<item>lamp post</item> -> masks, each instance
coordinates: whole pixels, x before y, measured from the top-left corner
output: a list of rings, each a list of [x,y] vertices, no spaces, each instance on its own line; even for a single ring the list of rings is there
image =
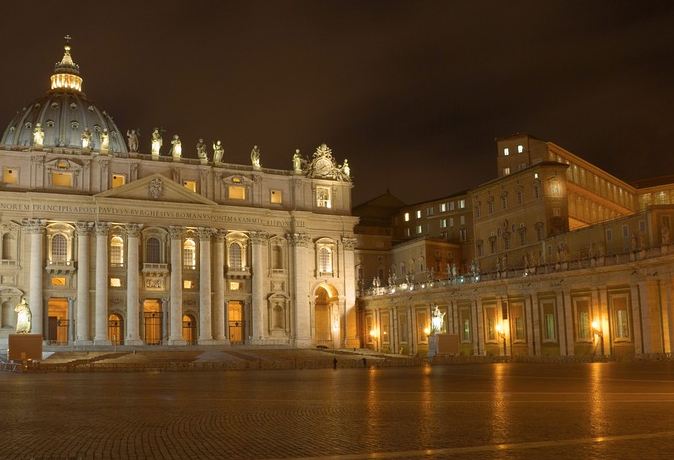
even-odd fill
[[[603,332],[600,328],[600,324],[598,320],[596,320],[591,323],[594,335],[600,338],[601,342],[601,355],[604,356],[604,347]]]
[[[504,330],[501,324],[497,324],[495,328],[498,334],[499,338],[503,340],[503,356],[506,356],[506,338]]]

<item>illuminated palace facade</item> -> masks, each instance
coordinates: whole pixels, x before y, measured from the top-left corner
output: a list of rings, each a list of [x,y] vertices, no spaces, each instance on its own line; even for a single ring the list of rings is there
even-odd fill
[[[358,240],[356,258],[360,333],[366,347],[398,353],[424,354],[429,352],[429,335],[446,335],[460,355],[588,356],[593,355],[670,355],[674,344],[674,314],[672,284],[674,249],[670,244],[670,232],[674,214],[674,176],[629,184],[556,145],[525,134],[497,139],[497,178],[475,188],[427,202],[407,205],[388,193],[354,208],[353,213],[362,218],[356,229]],[[435,329],[431,326],[433,316],[440,318]],[[435,339],[430,341],[433,355]]]
[[[32,333],[42,334],[46,343],[56,345],[156,345],[163,346],[235,344],[347,347],[357,346],[354,273],[354,227],[358,219],[351,216],[351,180],[347,162],[338,166],[326,144],[318,147],[312,158],[288,157],[289,170],[262,168],[259,148],[253,148],[250,165],[226,164],[219,142],[212,155],[200,144],[197,159],[183,158],[179,138],[174,135],[170,149],[161,150],[161,132],[154,132],[151,151],[142,154],[135,131],[120,132],[110,116],[82,93],[82,78],[66,43],[64,57],[56,66],[49,91],[17,114],[5,131],[0,142],[0,342],[6,343],[16,324],[15,306],[25,297],[32,312]]]

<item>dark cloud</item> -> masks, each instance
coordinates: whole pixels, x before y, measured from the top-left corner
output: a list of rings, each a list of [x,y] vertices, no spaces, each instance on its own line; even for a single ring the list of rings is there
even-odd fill
[[[626,180],[674,173],[674,164],[670,168],[674,69],[674,4],[657,1],[411,1],[127,1],[90,1],[11,3],[3,6],[4,71],[0,75],[3,100],[0,124],[6,124],[15,112],[46,91],[53,64],[60,59],[64,34],[73,36],[73,57],[81,67],[86,94],[113,115],[120,128],[140,127],[146,145],[153,126],[163,126],[168,135],[179,133],[190,157],[197,138],[222,139],[229,161],[246,163],[253,144],[261,145],[263,166],[289,169],[295,148],[308,156],[324,141],[339,161],[348,158],[355,178],[354,201],[359,202],[390,190],[408,203],[448,195],[491,179],[496,175],[494,138],[525,131],[561,146]]]

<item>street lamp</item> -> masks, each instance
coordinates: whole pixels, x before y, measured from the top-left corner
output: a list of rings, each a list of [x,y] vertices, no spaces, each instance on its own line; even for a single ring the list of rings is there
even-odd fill
[[[497,324],[495,328],[498,334],[499,338],[503,340],[503,356],[506,356],[506,338],[505,333],[501,324]]]
[[[374,348],[376,352],[378,349],[378,330],[374,329],[372,329],[369,334],[374,342]]]
[[[601,329],[600,328],[600,324],[598,320],[596,320],[591,323],[591,326],[593,330],[594,335],[600,338],[601,342],[601,354],[603,357],[604,353],[604,346],[603,333]]]

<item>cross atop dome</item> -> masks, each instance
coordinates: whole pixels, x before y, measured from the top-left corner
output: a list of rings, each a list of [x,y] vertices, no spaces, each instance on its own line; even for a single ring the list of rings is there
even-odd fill
[[[71,36],[67,34],[64,38],[66,42],[64,46],[64,55],[61,61],[56,63],[54,73],[51,77],[51,89],[60,89],[81,91],[83,79],[79,75],[79,66],[74,63],[70,54],[71,47],[70,44]]]

